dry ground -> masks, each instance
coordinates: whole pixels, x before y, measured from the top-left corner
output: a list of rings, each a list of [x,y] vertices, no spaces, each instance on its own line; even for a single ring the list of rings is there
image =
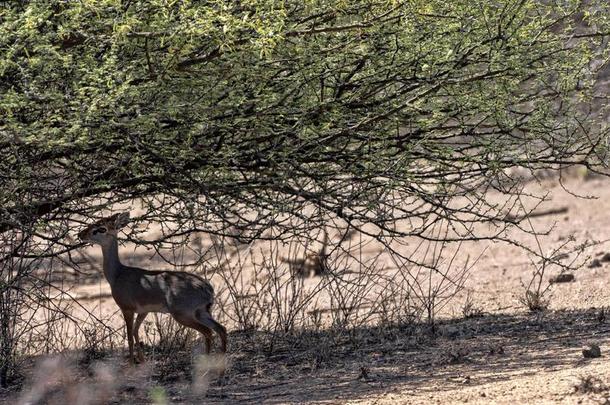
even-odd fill
[[[596,199],[578,199],[554,182],[539,186],[552,192],[544,208],[568,207],[567,213],[531,219],[537,230],[550,229],[549,235],[541,238],[543,249],[551,249],[572,235],[579,241],[591,240],[602,241],[583,255],[585,265],[575,272],[575,282],[552,285],[549,311],[531,314],[520,301],[524,293],[523,284],[530,279],[533,266],[527,254],[515,247],[504,244],[492,244],[486,250],[469,277],[466,289],[446,311],[434,332],[425,327],[358,328],[348,333],[312,332],[277,342],[272,354],[268,354],[269,336],[233,332],[230,337],[229,366],[224,378],[211,382],[205,394],[193,393],[193,386],[205,389],[206,380],[191,380],[190,353],[177,353],[169,358],[155,353],[153,346],[148,348],[149,363],[130,369],[123,357],[124,347],[105,352],[100,363],[81,364],[74,369],[62,363],[42,363],[34,358],[25,374],[29,376],[22,393],[2,392],[0,397],[8,402],[33,398],[33,386],[46,383],[51,385],[45,401],[65,397],[65,389],[46,380],[40,373],[62,374],[74,389],[94,384],[99,390],[105,378],[112,393],[104,402],[119,403],[148,403],[152,401],[179,403],[350,403],[366,404],[413,403],[610,403],[610,303],[610,262],[591,269],[586,264],[610,250],[610,214],[610,179],[572,180],[567,184],[570,191]],[[96,280],[78,286],[72,292],[83,297],[92,297],[100,313],[113,314],[116,310],[103,282]],[[584,359],[580,350],[588,343],[598,343],[602,351],[602,358]],[[462,310],[468,296],[473,306],[475,317],[464,318]],[[463,247],[463,255],[478,254],[484,247],[477,245]],[[530,236],[515,234],[517,240],[532,245],[534,241]],[[544,278],[557,275],[552,269]]]

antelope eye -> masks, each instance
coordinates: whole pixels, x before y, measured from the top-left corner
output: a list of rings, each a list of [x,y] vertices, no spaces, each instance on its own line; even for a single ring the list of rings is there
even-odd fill
[[[104,228],[97,228],[93,230],[92,234],[94,234],[94,235],[98,233],[105,233],[106,231],[106,229]]]

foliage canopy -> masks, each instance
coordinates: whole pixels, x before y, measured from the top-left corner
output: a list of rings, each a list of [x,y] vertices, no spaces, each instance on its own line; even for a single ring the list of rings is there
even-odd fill
[[[334,217],[379,238],[415,235],[430,238],[430,226],[440,219],[454,225],[455,238],[474,238],[472,222],[502,222],[516,201],[492,205],[484,196],[493,188],[513,197],[521,191],[506,169],[517,167],[532,169],[580,163],[594,170],[606,159],[607,147],[604,108],[591,108],[600,62],[606,58],[609,7],[606,2],[518,0],[418,1],[169,1],[86,0],[65,2],[10,2],[0,7],[0,181],[0,232],[60,226],[55,242],[69,234],[68,220],[80,220],[114,204],[141,201],[146,208],[139,221],[176,221],[175,234],[198,230],[250,238],[264,237],[272,227],[276,237],[289,236]],[[499,237],[502,228],[480,237]]]

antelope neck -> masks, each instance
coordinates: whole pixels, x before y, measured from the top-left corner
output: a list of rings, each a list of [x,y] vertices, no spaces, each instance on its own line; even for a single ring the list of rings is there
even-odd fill
[[[116,237],[113,237],[110,243],[106,245],[102,245],[103,263],[103,271],[106,278],[110,285],[112,286],[115,280],[121,265],[119,258],[118,251],[118,242]]]

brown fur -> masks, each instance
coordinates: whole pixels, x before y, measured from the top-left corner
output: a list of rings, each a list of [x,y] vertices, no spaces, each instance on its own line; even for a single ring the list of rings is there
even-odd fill
[[[127,224],[129,213],[120,213],[101,220],[89,226],[79,233],[81,240],[101,245],[104,258],[103,270],[111,288],[113,298],[121,310],[125,319],[130,356],[130,361],[134,362],[134,339],[139,360],[143,361],[138,331],[147,314],[151,312],[167,312],[178,322],[202,333],[206,341],[206,351],[209,353],[214,331],[221,339],[222,351],[226,352],[227,336],[225,328],[213,319],[209,312],[214,301],[214,291],[209,282],[196,275],[184,272],[170,271],[152,271],[123,265],[119,260],[117,236],[118,230]],[[134,323],[134,314],[138,315]]]

